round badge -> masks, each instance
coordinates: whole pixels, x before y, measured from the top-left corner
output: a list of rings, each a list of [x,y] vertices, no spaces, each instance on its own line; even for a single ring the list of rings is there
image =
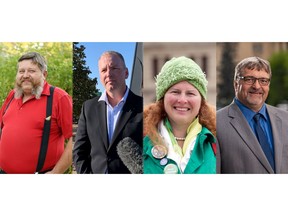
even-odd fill
[[[151,152],[153,156],[154,157],[158,159],[162,159],[163,158],[167,155],[167,151],[165,147],[161,145],[155,145],[151,150]]]
[[[168,159],[165,157],[160,160],[160,165],[164,166],[165,165],[168,163]]]
[[[177,174],[178,172],[178,167],[174,164],[169,164],[165,166],[164,171],[165,174]]]

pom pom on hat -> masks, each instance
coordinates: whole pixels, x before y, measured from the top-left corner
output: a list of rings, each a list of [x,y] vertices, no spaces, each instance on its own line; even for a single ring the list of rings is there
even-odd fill
[[[162,68],[160,72],[156,77],[156,97],[157,101],[161,99],[165,94],[168,89],[175,84],[182,81],[186,81],[193,85],[200,93],[206,100],[207,90],[207,86],[208,82],[205,75],[199,66],[192,60],[186,57],[182,56],[181,57],[175,58],[175,57],[165,63]]]

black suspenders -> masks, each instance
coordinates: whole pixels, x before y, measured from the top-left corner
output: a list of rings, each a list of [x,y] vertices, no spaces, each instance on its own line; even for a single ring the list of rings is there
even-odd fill
[[[52,109],[53,95],[55,86],[50,86],[50,94],[47,98],[46,113],[46,117],[45,119],[43,132],[40,150],[37,167],[36,169],[36,173],[40,172],[43,167],[45,160],[47,152],[48,146],[49,137],[50,133],[51,121]]]

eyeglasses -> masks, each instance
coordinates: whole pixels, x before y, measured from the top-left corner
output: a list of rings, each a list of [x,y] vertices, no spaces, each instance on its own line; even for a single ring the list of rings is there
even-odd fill
[[[243,76],[239,76],[238,78],[244,81],[245,84],[253,85],[256,81],[257,79],[258,81],[261,86],[265,86],[269,85],[270,81],[270,79],[268,78],[257,78],[252,76],[248,76],[244,77]]]

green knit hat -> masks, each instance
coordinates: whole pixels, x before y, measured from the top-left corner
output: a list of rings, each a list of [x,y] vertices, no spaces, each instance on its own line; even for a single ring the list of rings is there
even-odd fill
[[[207,86],[208,82],[205,75],[199,66],[192,60],[186,57],[182,56],[181,57],[175,58],[175,57],[165,63],[162,68],[160,72],[156,77],[156,97],[157,101],[161,99],[169,88],[175,84],[181,81],[186,81],[192,84],[200,93],[205,100],[206,98],[207,90]]]

